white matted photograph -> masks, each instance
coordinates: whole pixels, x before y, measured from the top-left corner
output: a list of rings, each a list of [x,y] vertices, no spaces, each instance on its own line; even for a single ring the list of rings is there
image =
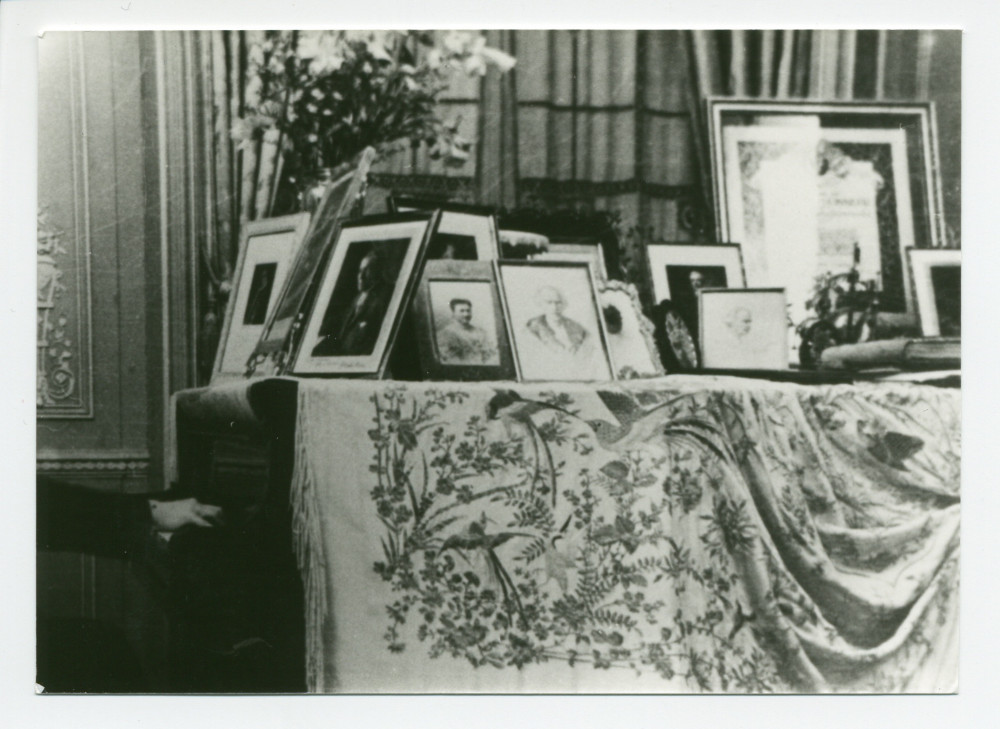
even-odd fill
[[[632,284],[611,280],[598,283],[598,290],[611,358],[617,379],[653,376],[665,374],[656,345],[654,325],[642,313],[637,290]]]
[[[653,289],[657,303],[664,300],[678,301],[695,300],[698,288],[743,288],[746,284],[740,246],[736,244],[697,243],[693,244],[672,242],[668,243],[650,243],[647,247]]]
[[[267,318],[272,312],[294,256],[309,224],[309,214],[300,214],[251,222],[244,228],[240,254],[237,264],[213,373],[213,380],[242,376],[246,372],[248,360],[262,335]]]
[[[708,369],[745,369],[778,370],[787,368],[787,318],[785,292],[781,289],[703,289],[698,292],[700,331],[701,365]]]
[[[956,337],[961,335],[961,264],[962,260],[961,249],[919,249],[911,248],[907,250],[908,260],[922,335],[926,337],[942,336]]]
[[[344,225],[340,230],[333,253],[324,273],[292,370],[293,374],[355,374],[378,375],[383,372],[391,342],[396,331],[403,305],[412,290],[411,281],[415,268],[425,252],[427,236],[437,216],[416,213],[375,217]]]
[[[604,329],[589,263],[527,263],[500,261],[500,278],[504,291],[514,348],[522,379],[526,381],[597,381],[613,379],[613,369],[607,353]]]
[[[488,208],[437,202],[430,200],[394,196],[389,198],[387,205],[390,212],[408,212],[441,210],[440,224],[428,247],[427,260],[446,260],[487,261],[499,258],[499,240],[496,218]]]

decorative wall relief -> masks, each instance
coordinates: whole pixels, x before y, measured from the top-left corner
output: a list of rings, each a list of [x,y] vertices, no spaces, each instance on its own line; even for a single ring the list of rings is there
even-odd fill
[[[92,417],[92,400],[89,382],[89,283],[87,273],[87,252],[78,250],[78,241],[66,241],[62,231],[50,222],[45,211],[39,209],[37,224],[37,361],[36,404],[38,418]]]

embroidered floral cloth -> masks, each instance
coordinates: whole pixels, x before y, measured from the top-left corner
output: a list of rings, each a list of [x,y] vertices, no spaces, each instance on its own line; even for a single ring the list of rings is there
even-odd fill
[[[677,377],[603,385],[438,384],[311,380],[300,382],[293,499],[298,553],[306,590],[309,687],[316,692],[585,692],[956,691],[960,470],[960,392],[904,383],[854,386],[801,386],[735,379]]]

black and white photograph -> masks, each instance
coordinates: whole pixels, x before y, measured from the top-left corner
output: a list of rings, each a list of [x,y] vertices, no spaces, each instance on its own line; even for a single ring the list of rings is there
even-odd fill
[[[507,304],[514,347],[522,378],[526,381],[597,381],[613,379],[613,371],[608,356],[602,318],[596,296],[590,264],[568,262],[523,264],[500,262],[500,276]]]
[[[720,369],[781,369],[786,361],[787,323],[785,292],[781,289],[701,289],[698,294],[701,363],[705,368]]]
[[[746,285],[740,248],[739,244],[724,244],[702,243],[691,244],[673,242],[669,243],[653,243],[647,246],[653,289],[657,300],[682,301],[695,298],[699,288],[741,288]]]
[[[495,332],[498,324],[493,320],[493,311],[491,291],[488,284],[480,283],[445,282],[431,282],[429,289],[436,346],[442,365],[499,365],[499,354]]]
[[[466,261],[447,259],[427,260],[411,309],[422,376],[427,379],[445,381],[505,380],[517,379],[494,261]]]
[[[345,225],[341,229],[305,328],[300,349],[292,367],[293,373],[378,373],[384,362],[404,299],[412,288],[410,280],[426,246],[425,238],[432,222],[431,216],[410,213],[408,217],[376,217]]]
[[[244,233],[230,300],[221,334],[214,375],[218,377],[243,376],[247,363],[262,334],[268,315],[273,311],[276,300],[309,222],[308,214],[298,214],[248,223]]]
[[[288,722],[306,694],[330,709],[409,694],[437,704],[476,693],[467,727],[493,715],[474,702],[510,695],[586,695],[596,715],[619,694],[642,694],[651,716],[628,723],[603,715],[599,726],[671,724],[678,694],[804,696],[814,719],[819,694],[956,694],[989,680],[989,668],[959,669],[959,634],[977,640],[963,597],[984,575],[960,549],[966,518],[996,512],[961,504],[965,454],[980,432],[963,434],[962,291],[966,288],[966,329],[991,309],[970,294],[989,268],[962,256],[962,234],[992,240],[963,216],[963,158],[986,154],[962,135],[978,117],[962,109],[973,27],[898,13],[895,22],[812,24],[802,7],[758,28],[720,13],[707,25],[655,14],[579,30],[501,21],[444,28],[420,7],[356,24],[330,10],[312,21],[233,13],[231,23],[147,23],[115,2],[119,23],[50,19],[21,39],[38,59],[22,66],[31,94],[2,99],[27,131],[5,126],[0,142],[32,153],[0,165],[29,194],[0,218],[11,251],[37,235],[35,262],[9,275],[3,310],[32,315],[10,332],[30,351],[25,388],[11,380],[12,407],[34,458],[35,496],[12,474],[11,502],[27,501],[9,562],[31,578],[10,584],[28,616],[10,632],[32,645],[12,677],[45,713],[65,696],[90,708],[94,693],[168,697],[150,716],[176,723],[187,696],[251,695]],[[863,362],[871,346],[935,353],[934,367]],[[2,39],[32,4],[1,2]],[[806,332],[813,357],[790,357],[790,342]],[[830,367],[829,350],[859,366]],[[562,717],[538,714],[534,723],[558,726]],[[991,198],[989,181],[968,198]]]
[[[388,205],[390,212],[404,212],[441,210],[440,223],[429,244],[427,260],[437,259],[479,261],[493,260],[499,257],[499,242],[495,216],[487,209],[465,205],[450,205],[432,201],[408,198],[389,198]]]
[[[669,300],[675,313],[682,317],[689,331],[696,336],[698,331],[698,291],[703,288],[743,288],[746,284],[740,246],[736,244],[686,244],[674,242],[651,244],[647,247],[653,290],[657,302]]]
[[[602,281],[597,284],[610,355],[618,379],[628,379],[654,376],[664,374],[664,369],[657,351],[653,324],[642,312],[637,289],[632,285],[617,281]]]
[[[939,250],[911,248],[907,250],[909,266],[912,278],[922,335],[926,337],[961,337],[961,277],[961,250]]]
[[[309,295],[315,293],[315,282],[322,264],[330,252],[337,239],[339,223],[356,216],[360,198],[375,151],[370,146],[343,164],[338,177],[296,191],[296,208],[302,209],[309,218],[309,227],[270,315],[248,365],[248,371],[255,376],[282,374],[287,366],[286,356],[296,343],[292,341],[294,334],[301,334],[301,314],[313,303]],[[277,150],[264,146],[261,151],[277,156]],[[269,181],[266,175],[260,183]]]

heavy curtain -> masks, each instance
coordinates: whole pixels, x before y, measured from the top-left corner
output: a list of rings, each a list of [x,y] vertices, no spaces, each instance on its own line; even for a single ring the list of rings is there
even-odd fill
[[[464,118],[476,132],[477,154],[473,163],[446,175],[415,155],[379,180],[395,191],[503,207],[571,207],[611,211],[619,217],[626,257],[641,261],[638,246],[651,240],[711,240],[714,236],[703,100],[707,96],[877,100],[936,99],[940,128],[960,129],[959,33],[935,31],[793,30],[745,31],[626,31],[520,30],[488,32],[489,41],[517,57],[517,66],[508,75],[486,74],[478,94],[466,86],[445,102],[450,108],[462,103]],[[959,245],[959,135],[951,132],[940,139],[949,245]]]
[[[190,354],[192,372],[174,384],[176,388],[207,381],[212,366],[240,240],[240,231],[247,222],[269,216],[275,207],[281,163],[278,140],[259,139],[235,143],[230,132],[246,110],[255,106],[261,91],[255,67],[264,61],[262,51],[263,31],[183,31],[151,34],[153,93],[160,120],[157,137],[165,226],[179,265],[175,278],[186,281],[186,291],[180,298],[187,300],[187,315],[176,317],[178,326],[184,326],[187,334],[178,333],[177,339]]]

